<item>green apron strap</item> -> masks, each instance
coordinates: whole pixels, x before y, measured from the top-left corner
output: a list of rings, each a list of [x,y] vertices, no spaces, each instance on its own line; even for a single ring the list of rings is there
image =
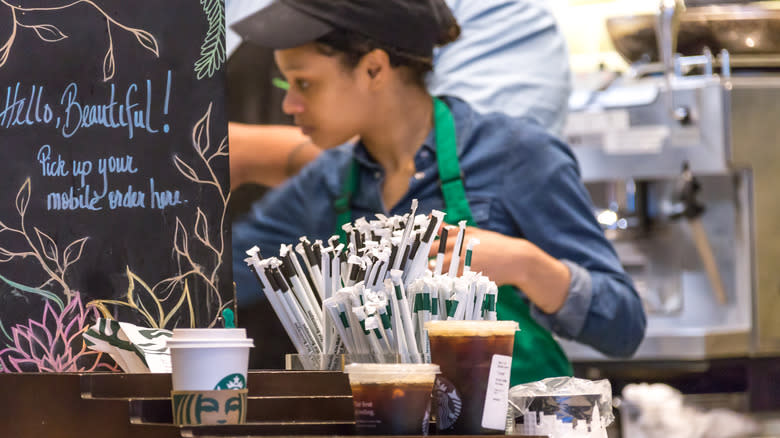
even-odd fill
[[[462,220],[466,220],[468,226],[477,226],[473,219],[465,192],[462,180],[462,175],[457,154],[457,140],[454,119],[451,112],[445,103],[439,99],[434,97],[434,110],[435,130],[436,152],[440,184],[446,207],[446,218],[449,223],[456,223]]]
[[[510,385],[515,385],[540,380],[547,377],[569,376],[573,374],[571,365],[562,349],[549,332],[541,326],[531,317],[529,307],[513,286],[500,286],[497,307],[498,320],[513,320],[518,322],[520,331],[515,337]],[[445,103],[439,99],[433,97],[436,150],[437,160],[441,187],[445,205],[446,219],[450,224],[465,220],[469,226],[477,226],[470,209],[463,184],[461,171],[457,154],[457,141],[454,120],[451,112]],[[341,227],[352,220],[350,205],[352,194],[356,192],[359,183],[357,163],[353,161],[341,197],[335,200],[335,210],[338,216],[338,233],[346,244],[345,234]]]
[[[348,237],[342,226],[352,222],[351,201],[353,194],[357,191],[359,184],[359,169],[356,161],[352,160],[344,186],[340,197],[334,200],[334,209],[337,216],[337,230],[341,243],[348,246]]]

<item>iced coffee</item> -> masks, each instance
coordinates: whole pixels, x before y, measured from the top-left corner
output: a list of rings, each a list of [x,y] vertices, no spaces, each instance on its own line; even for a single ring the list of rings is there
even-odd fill
[[[473,435],[479,434],[504,433],[498,430],[482,429],[482,419],[492,360],[494,355],[512,356],[515,332],[519,328],[515,321],[432,321],[425,324],[430,341],[431,362],[439,365],[441,370],[434,387],[434,407],[433,411],[436,421],[438,434]]]
[[[435,378],[439,371],[439,366],[428,364],[351,364],[346,366],[344,371],[348,374],[353,397],[356,427],[356,434],[361,435],[427,435],[430,416],[431,394]]]

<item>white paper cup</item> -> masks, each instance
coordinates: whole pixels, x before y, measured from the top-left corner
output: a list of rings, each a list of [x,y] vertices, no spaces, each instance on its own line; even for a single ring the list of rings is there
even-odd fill
[[[173,391],[208,391],[218,389],[246,389],[249,353],[249,349],[254,347],[253,340],[246,338],[246,331],[242,329],[174,329],[172,338],[167,341],[171,356]]]

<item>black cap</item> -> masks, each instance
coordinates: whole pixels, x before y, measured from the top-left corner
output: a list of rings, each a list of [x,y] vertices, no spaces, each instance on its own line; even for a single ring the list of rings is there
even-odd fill
[[[271,5],[230,26],[245,40],[274,49],[288,49],[312,42],[338,28],[356,32],[383,44],[417,56],[430,57],[435,46],[445,44],[453,40],[458,35],[451,32],[457,21],[443,0],[276,0]]]

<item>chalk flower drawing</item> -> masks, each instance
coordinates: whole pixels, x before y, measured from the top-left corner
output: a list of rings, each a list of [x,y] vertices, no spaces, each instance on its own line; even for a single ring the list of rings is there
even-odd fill
[[[26,216],[32,193],[31,182],[28,177],[17,192],[14,205],[19,216],[18,225],[10,225],[0,220],[0,263],[31,261],[39,266],[45,279],[41,284],[31,285],[0,275],[0,281],[10,287],[11,293],[18,296],[25,294],[37,295],[45,300],[44,311],[41,321],[29,320],[26,325],[19,324],[11,328],[10,333],[0,320],[0,344],[9,346],[0,352],[0,372],[18,371],[51,372],[106,370],[115,370],[113,366],[101,361],[104,355],[88,351],[80,336],[88,327],[90,319],[97,317],[97,312],[85,310],[79,292],[72,290],[65,279],[68,271],[81,257],[88,238],[84,237],[74,240],[62,252],[56,243],[48,234],[33,226],[31,231],[27,223]]]
[[[198,79],[202,79],[206,77],[211,78],[222,66],[226,58],[225,39],[224,6],[224,0],[199,0],[202,6],[208,22],[208,29],[201,47],[200,57],[195,64],[195,70]]]
[[[26,222],[26,215],[32,192],[30,179],[25,180],[16,196],[15,207],[19,217],[18,225],[10,226],[0,220],[0,264],[16,260],[31,260],[41,268],[46,279],[41,285],[28,285],[0,275],[0,281],[11,287],[14,294],[34,294],[46,299],[42,321],[29,320],[26,325],[15,325],[9,333],[0,320],[0,342],[11,345],[0,351],[0,372],[17,371],[72,371],[113,370],[112,366],[100,361],[103,355],[86,350],[80,335],[98,315],[113,319],[109,306],[113,305],[133,310],[151,328],[171,328],[188,324],[192,328],[195,324],[195,315],[189,282],[198,282],[205,285],[208,296],[206,300],[213,316],[209,326],[214,327],[218,321],[222,310],[232,305],[232,300],[225,302],[219,292],[219,273],[226,248],[223,233],[230,196],[227,184],[220,181],[214,169],[214,160],[227,157],[227,137],[222,138],[218,146],[212,149],[210,136],[212,103],[192,130],[192,145],[197,154],[197,163],[188,163],[174,155],[174,165],[182,176],[197,184],[212,187],[217,192],[222,209],[218,226],[218,239],[213,242],[207,217],[200,208],[196,210],[193,229],[188,230],[181,218],[177,216],[172,251],[178,265],[178,273],[157,283],[152,288],[127,266],[128,287],[122,300],[93,300],[84,307],[79,293],[73,290],[66,281],[66,273],[82,256],[88,237],[77,238],[61,251],[54,239],[36,227],[31,230]],[[214,263],[209,267],[196,261],[190,235],[206,249]],[[4,243],[9,237],[16,240],[14,245]]]
[[[205,285],[208,295],[207,304],[214,313],[209,327],[217,325],[222,310],[232,305],[232,300],[225,302],[219,291],[219,271],[222,265],[225,246],[223,230],[230,196],[227,186],[219,180],[213,166],[214,160],[223,157],[227,157],[227,137],[223,138],[218,146],[211,152],[210,126],[212,102],[204,115],[195,125],[192,132],[192,143],[200,162],[188,164],[178,156],[174,156],[174,164],[181,175],[197,184],[214,187],[219,197],[222,209],[218,226],[219,234],[219,241],[213,242],[210,236],[210,227],[206,216],[200,208],[196,209],[194,229],[188,231],[180,217],[176,216],[176,228],[173,238],[173,253],[179,267],[177,275],[165,279],[150,287],[128,269],[127,274],[130,281],[124,300],[93,300],[87,306],[95,306],[107,319],[113,316],[106,305],[116,305],[131,309],[139,314],[151,328],[165,328],[182,327],[181,322],[186,321],[194,328],[195,318],[189,281],[196,281]],[[213,265],[209,268],[195,260],[194,250],[191,246],[191,234],[212,255]],[[170,303],[167,310],[164,303]],[[194,167],[200,168],[201,172],[196,171]]]
[[[102,362],[104,353],[88,349],[81,336],[98,316],[96,310],[88,311],[83,305],[79,292],[73,292],[69,303],[64,309],[52,307],[52,301],[47,301],[40,322],[30,319],[26,325],[20,323],[11,329],[11,334],[2,333],[11,340],[11,345],[0,351],[0,372],[75,372],[98,371],[117,371],[116,366]]]
[[[0,67],[4,66],[8,59],[19,29],[29,29],[34,31],[43,42],[55,43],[69,37],[54,25],[43,23],[26,23],[27,17],[35,17],[35,12],[46,12],[63,10],[82,3],[92,6],[106,19],[108,38],[108,48],[103,60],[103,79],[105,83],[115,76],[116,69],[112,31],[112,27],[126,31],[134,35],[142,47],[152,52],[155,56],[159,58],[159,50],[157,41],[152,34],[144,30],[127,26],[114,19],[92,0],[73,0],[59,6],[45,7],[26,7],[12,4],[13,0],[0,0],[0,8],[4,5],[11,9],[11,27],[10,36],[0,48]],[[224,48],[222,57],[224,61]],[[4,11],[0,10],[0,16]],[[21,14],[25,14],[22,20]]]

